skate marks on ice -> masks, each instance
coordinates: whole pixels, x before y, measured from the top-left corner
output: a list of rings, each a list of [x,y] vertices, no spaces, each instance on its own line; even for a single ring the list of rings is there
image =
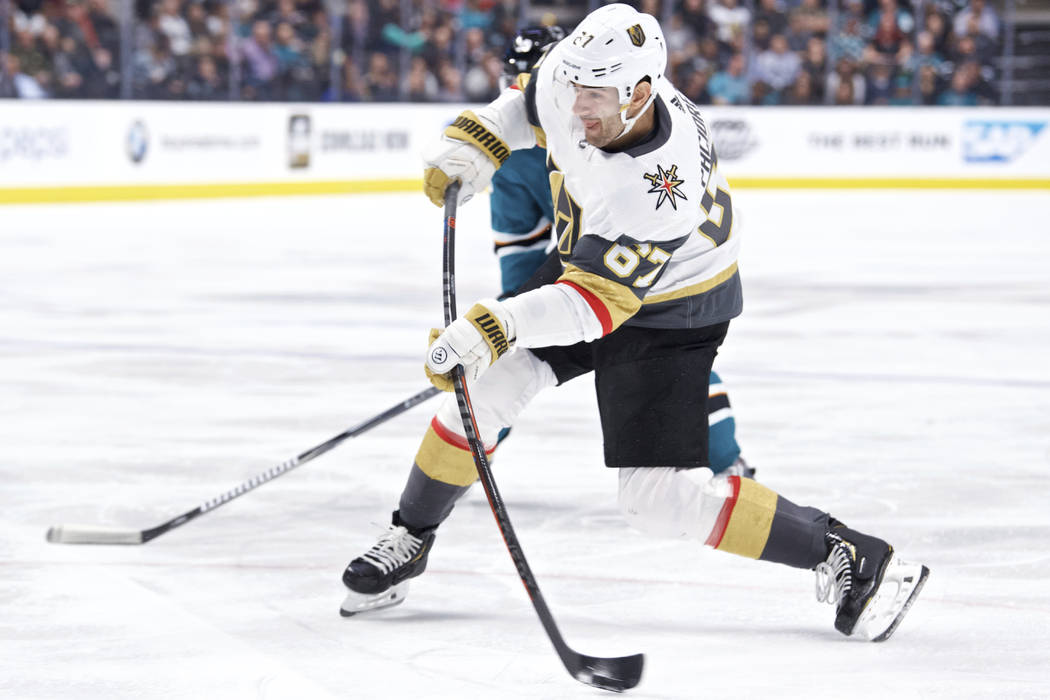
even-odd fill
[[[436,209],[414,198],[362,197],[271,201],[7,208],[0,236],[0,376],[5,444],[0,590],[6,634],[0,644],[0,695],[29,698],[194,697],[597,697],[567,677],[539,627],[480,492],[470,494],[439,535],[427,574],[414,581],[406,603],[374,617],[339,618],[342,567],[375,539],[369,522],[387,522],[432,407],[417,409],[218,511],[133,551],[49,546],[42,538],[48,525],[69,520],[143,528],[190,507],[424,387],[419,357],[427,328],[440,324],[440,240],[433,234]],[[896,218],[879,215],[886,193],[813,195],[806,222],[766,221],[786,201],[781,195],[741,192],[749,216],[742,264],[748,306],[717,361],[732,396],[744,452],[770,486],[886,536],[904,557],[929,564],[933,575],[900,628],[884,646],[846,639],[832,629],[833,610],[814,601],[812,573],[726,557],[683,542],[652,542],[628,530],[616,514],[616,478],[602,466],[592,385],[584,378],[539,397],[493,462],[512,520],[559,625],[574,647],[595,654],[646,653],[648,667],[634,695],[645,698],[828,696],[926,698],[1044,697],[1050,686],[1046,482],[1050,449],[1043,349],[1050,343],[1044,265],[1050,245],[1034,222],[1048,218],[1038,199],[1005,195],[978,209],[942,194],[893,196]],[[489,295],[497,282],[482,207],[461,211],[457,285],[464,300]],[[403,214],[395,245],[369,245],[364,230],[389,226],[373,213],[394,206]]]

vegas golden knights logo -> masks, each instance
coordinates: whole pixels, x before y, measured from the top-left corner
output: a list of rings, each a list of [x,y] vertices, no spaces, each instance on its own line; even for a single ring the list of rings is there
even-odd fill
[[[646,38],[640,24],[635,24],[627,29],[627,32],[633,45],[640,48],[644,43]]]

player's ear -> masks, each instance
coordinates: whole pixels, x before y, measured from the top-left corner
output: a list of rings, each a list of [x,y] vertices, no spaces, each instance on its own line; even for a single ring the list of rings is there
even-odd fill
[[[651,94],[652,86],[649,78],[647,76],[637,83],[633,92],[631,99],[631,107],[640,106],[648,100]]]

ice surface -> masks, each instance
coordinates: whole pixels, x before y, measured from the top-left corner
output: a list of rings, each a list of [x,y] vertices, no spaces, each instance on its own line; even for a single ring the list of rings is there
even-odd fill
[[[25,206],[0,208],[0,506],[0,698],[585,698],[605,695],[570,679],[549,647],[478,488],[440,531],[428,573],[415,581],[405,605],[372,617],[340,618],[342,567],[373,542],[391,511],[435,402],[421,407],[149,544],[129,547],[60,546],[44,542],[49,525],[73,522],[142,528],[159,524],[424,389],[422,359],[427,327],[441,324],[441,213],[418,195],[103,205]],[[823,507],[855,527],[879,534],[933,571],[924,592],[893,639],[882,646],[845,639],[832,629],[833,609],[814,602],[812,574],[704,550],[697,543],[648,540],[626,528],[615,511],[615,474],[603,468],[592,386],[586,378],[543,395],[529,408],[496,460],[497,478],[524,549],[569,645],[587,655],[647,654],[639,698],[1050,698],[1050,198],[1044,193],[737,193],[745,244],[742,260],[746,305],[717,362],[735,406],[740,442],[763,481],[796,502]],[[486,232],[485,200],[460,210],[458,276],[461,309],[496,289],[496,268]]]

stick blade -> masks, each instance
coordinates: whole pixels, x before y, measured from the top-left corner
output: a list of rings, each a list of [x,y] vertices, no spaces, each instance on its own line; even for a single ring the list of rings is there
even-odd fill
[[[46,537],[48,542],[60,544],[112,544],[135,545],[144,543],[142,531],[120,528],[90,525],[81,525],[65,524],[52,526],[48,531]]]
[[[608,658],[593,657],[579,654],[575,660],[575,668],[569,667],[570,673],[581,682],[605,690],[616,692],[622,692],[637,686],[640,681],[644,664],[644,654],[636,654],[622,657]]]

